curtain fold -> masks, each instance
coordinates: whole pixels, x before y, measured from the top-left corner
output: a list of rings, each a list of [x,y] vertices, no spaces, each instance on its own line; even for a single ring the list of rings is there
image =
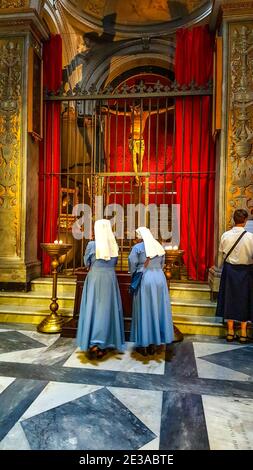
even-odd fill
[[[211,133],[211,110],[212,102],[210,96],[193,96],[189,97],[179,97],[175,99],[175,121],[176,125],[175,146],[175,165],[174,165],[177,200],[181,207],[181,223],[180,248],[185,251],[184,259],[189,279],[203,281],[207,279],[208,269],[213,263],[213,233],[214,207],[215,159],[214,144]],[[175,62],[175,78],[179,85],[188,85],[193,81],[199,86],[205,85],[212,77],[213,51],[213,36],[209,33],[208,26],[192,28],[192,30],[182,29],[177,32]]]
[[[39,218],[38,249],[38,256],[42,263],[42,275],[50,274],[50,258],[40,247],[40,242],[53,242],[57,237],[59,206],[60,178],[60,146],[60,119],[61,107],[60,102],[46,102],[44,105],[44,136],[43,140],[40,144],[39,155]],[[62,79],[62,40],[60,35],[54,35],[48,41],[44,43],[43,52],[43,88],[56,94],[60,87]]]

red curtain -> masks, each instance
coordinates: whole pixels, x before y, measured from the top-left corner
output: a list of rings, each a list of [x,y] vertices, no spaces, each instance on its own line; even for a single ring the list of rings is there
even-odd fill
[[[39,211],[38,256],[42,261],[42,274],[46,275],[50,273],[50,258],[40,249],[40,242],[53,242],[57,237],[57,223],[59,211],[59,200],[60,176],[54,174],[60,172],[60,103],[56,102],[46,102],[44,106],[44,138],[40,145],[39,166]],[[43,87],[50,92],[57,93],[60,87],[62,79],[62,40],[60,35],[54,35],[44,44],[43,51]]]
[[[175,146],[175,164],[174,168],[176,181],[177,201],[181,206],[181,231],[180,248],[185,251],[184,259],[190,279],[203,281],[207,279],[208,269],[213,263],[214,178],[215,162],[214,145],[211,134],[211,96],[206,96],[176,97],[175,112],[176,125]],[[213,51],[213,38],[209,31],[207,26],[203,27],[197,27],[190,30],[185,29],[177,31],[175,63],[175,79],[181,85],[188,85],[193,81],[200,86],[205,85],[212,77]]]

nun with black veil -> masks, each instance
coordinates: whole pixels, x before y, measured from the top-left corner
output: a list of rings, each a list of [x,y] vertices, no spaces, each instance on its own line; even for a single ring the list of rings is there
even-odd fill
[[[120,352],[125,350],[124,326],[123,321],[123,312],[121,298],[115,268],[118,258],[118,247],[109,220],[102,219],[95,222],[94,230],[95,232],[95,241],[90,241],[87,246],[84,257],[85,266],[90,268],[84,284],[80,309],[77,336],[77,344],[82,351],[88,351],[90,357],[101,358],[106,354],[108,350],[114,349]]]

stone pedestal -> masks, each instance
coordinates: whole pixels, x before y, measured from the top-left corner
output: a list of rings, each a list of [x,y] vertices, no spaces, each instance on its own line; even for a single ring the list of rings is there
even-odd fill
[[[28,289],[31,279],[40,275],[40,264],[37,259],[38,202],[38,187],[39,143],[28,131],[27,120],[28,107],[32,106],[32,101],[28,102],[28,96],[30,92],[34,100],[39,100],[40,96],[36,96],[36,88],[28,89],[34,83],[29,78],[32,72],[32,65],[29,59],[31,50],[35,49],[38,57],[41,57],[41,39],[48,37],[44,27],[35,9],[23,8],[27,7],[29,2],[9,1],[11,8],[7,8],[8,0],[0,11],[0,77],[1,81],[0,92],[0,288],[9,290]]]

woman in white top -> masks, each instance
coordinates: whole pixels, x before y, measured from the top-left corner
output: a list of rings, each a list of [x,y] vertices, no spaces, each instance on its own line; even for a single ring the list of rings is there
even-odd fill
[[[225,258],[221,276],[220,288],[218,298],[217,310],[216,314],[224,318],[227,322],[228,330],[226,339],[230,342],[235,339],[234,322],[237,321],[241,323],[241,332],[239,340],[242,344],[247,342],[247,322],[253,321],[253,234],[245,231],[245,227],[248,217],[247,211],[243,209],[237,209],[233,216],[235,224],[233,228],[222,235],[220,245],[220,250]],[[237,240],[240,241],[234,246]]]

